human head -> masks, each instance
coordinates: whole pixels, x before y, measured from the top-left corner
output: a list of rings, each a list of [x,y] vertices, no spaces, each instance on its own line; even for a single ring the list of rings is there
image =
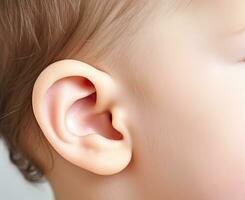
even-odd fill
[[[47,144],[35,120],[32,109],[32,90],[35,81],[41,72],[50,64],[61,59],[65,59],[74,58],[79,55],[76,59],[89,63],[94,61],[99,62],[106,57],[111,58],[108,54],[112,51],[118,50],[119,42],[125,34],[133,34],[138,23],[134,23],[134,27],[128,29],[128,25],[134,21],[140,22],[144,19],[136,16],[144,6],[144,2],[139,3],[134,1],[107,1],[87,0],[79,1],[75,0],[63,1],[10,1],[6,0],[1,2],[1,29],[0,40],[2,49],[1,56],[1,132],[9,148],[11,160],[18,166],[28,180],[33,181],[39,180],[41,173],[41,167],[37,170],[35,164],[38,162],[33,160],[28,152],[24,150],[27,140],[31,140],[31,136],[38,137],[39,142]],[[36,123],[35,130],[40,132],[35,134],[27,133],[27,127]],[[21,148],[21,136],[25,140]]]
[[[33,115],[45,136],[49,140],[52,153],[55,157],[54,169],[49,176],[54,182],[60,172],[69,174],[71,179],[75,179],[75,174],[87,174],[82,176],[90,185],[101,186],[104,190],[97,191],[97,187],[92,188],[100,194],[110,191],[114,195],[120,190],[127,191],[128,199],[222,199],[242,199],[244,195],[244,135],[245,101],[244,97],[245,85],[243,65],[243,31],[236,32],[243,27],[245,4],[240,0],[235,1],[192,1],[190,5],[185,1],[178,1],[173,6],[173,1],[159,1],[150,12],[138,11],[140,17],[126,18],[122,21],[114,21],[120,28],[123,24],[127,29],[114,39],[116,44],[107,46],[111,51],[97,51],[101,43],[111,38],[118,30],[109,23],[109,31],[98,31],[97,38],[85,39],[88,45],[81,49],[76,40],[83,32],[76,32],[73,38],[67,38],[67,46],[55,46],[61,42],[54,43],[58,56],[41,64],[42,68],[35,72],[35,76],[28,78],[27,82],[32,81],[29,88],[22,84],[21,97],[27,92],[32,101]],[[20,75],[21,79],[34,70],[34,66],[51,53],[53,48],[48,42],[46,50],[35,63],[32,56],[24,59],[30,59],[29,70],[21,65],[12,72]],[[23,140],[28,147],[26,151],[33,152],[33,144],[38,142],[37,138],[42,134],[37,134],[32,124],[27,127],[25,122],[23,127],[30,135],[30,142]],[[11,80],[11,76],[5,76],[8,84],[12,83],[12,87],[3,87],[5,100],[14,93],[20,80]],[[13,112],[0,123],[4,135],[11,126],[11,116],[16,117],[17,113]],[[45,165],[45,155],[35,152],[34,157],[39,166]],[[90,131],[96,132],[96,137],[85,140],[85,136]],[[41,38],[45,37],[46,31],[41,31]],[[70,51],[71,46],[80,51]],[[19,99],[14,94],[12,102]],[[89,23],[89,17],[85,18],[85,23]],[[24,108],[19,114],[19,119],[23,114]],[[92,57],[94,52],[101,56]],[[102,177],[95,174],[108,174]],[[17,48],[21,53],[26,50]],[[134,30],[135,24],[141,24]],[[62,59],[71,58],[76,61]],[[133,8],[132,13],[138,13]],[[95,176],[91,174],[86,172],[94,172]],[[4,109],[9,108],[4,104]],[[104,138],[109,137],[109,142]],[[41,144],[40,149],[45,149]],[[132,22],[131,26],[126,22]],[[53,64],[57,60],[62,60]]]

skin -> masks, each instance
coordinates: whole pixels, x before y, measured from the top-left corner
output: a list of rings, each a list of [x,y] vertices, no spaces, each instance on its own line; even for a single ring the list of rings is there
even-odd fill
[[[217,1],[193,1],[190,5],[165,13],[169,8],[161,1],[151,17],[142,27],[135,37],[134,43],[123,53],[120,61],[115,68],[102,68],[112,63],[108,60],[103,61],[100,67],[114,79],[120,87],[121,98],[116,99],[126,114],[127,125],[133,144],[133,156],[129,165],[119,173],[106,176],[99,176],[72,164],[57,153],[53,171],[47,172],[47,176],[55,192],[57,199],[107,199],[130,199],[135,200],[139,199],[198,200],[243,200],[245,195],[245,133],[245,71],[244,67],[245,49],[245,33],[243,29],[245,25],[245,2],[241,0],[227,1],[215,0]]]

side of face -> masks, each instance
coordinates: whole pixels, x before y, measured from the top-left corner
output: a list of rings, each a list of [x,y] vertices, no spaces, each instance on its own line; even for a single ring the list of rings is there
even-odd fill
[[[245,150],[244,146],[245,114],[245,32],[243,28],[245,24],[245,2],[240,0],[230,1],[193,1],[187,5],[175,5],[159,2],[158,7],[135,35],[134,40],[122,53],[117,66],[102,70],[79,61],[69,60],[60,61],[48,67],[42,73],[36,81],[33,94],[33,104],[34,114],[41,129],[53,148],[67,161],[79,167],[76,172],[81,173],[81,169],[101,175],[118,175],[106,178],[94,178],[97,185],[109,179],[114,185],[115,190],[108,189],[107,184],[100,184],[103,195],[108,191],[108,195],[117,195],[118,188],[133,199],[204,200],[242,200],[245,195]],[[70,176],[67,169],[67,178],[80,180],[79,176]],[[90,184],[86,184],[85,191],[91,190]],[[106,60],[103,64],[108,66],[112,63]],[[61,172],[65,169],[60,164],[59,168]],[[70,172],[76,174],[72,165]],[[88,182],[94,182],[87,178]]]
[[[127,95],[124,100],[124,106],[133,140],[134,160],[132,171],[132,175],[141,194],[147,199],[191,199],[218,200],[243,199],[245,195],[245,132],[245,65],[244,61],[245,55],[245,31],[234,34],[245,25],[245,4],[242,0],[228,1],[195,1],[187,7],[180,8],[168,13],[165,6],[159,7],[155,14],[142,29],[134,42],[133,48],[129,49],[124,55],[126,65],[118,67],[114,72]]]

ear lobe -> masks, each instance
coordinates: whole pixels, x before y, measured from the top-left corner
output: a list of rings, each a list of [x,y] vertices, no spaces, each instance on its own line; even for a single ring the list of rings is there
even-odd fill
[[[58,153],[70,162],[82,168],[94,173],[102,175],[108,175],[117,173],[124,169],[129,164],[132,154],[132,148],[131,139],[123,120],[124,114],[120,108],[116,106],[115,98],[116,94],[115,84],[109,75],[89,65],[79,61],[73,60],[62,60],[48,66],[39,76],[34,85],[32,101],[34,114],[40,127],[47,139]]]

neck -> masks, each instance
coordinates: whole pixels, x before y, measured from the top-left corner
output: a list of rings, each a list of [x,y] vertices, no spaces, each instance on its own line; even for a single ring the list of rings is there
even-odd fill
[[[129,186],[129,183],[127,183],[128,178],[122,172],[117,175],[107,176],[101,176],[86,172],[80,168],[77,167],[60,158],[59,160],[55,159],[54,166],[51,171],[47,172],[46,176],[50,183],[52,187],[56,200],[79,200],[83,199],[96,200],[100,199],[101,200],[115,199],[119,200],[132,199],[137,199],[132,197],[132,191],[130,191],[133,187]]]
[[[49,182],[52,187],[54,194],[56,200],[68,200],[72,199],[73,200],[90,199],[92,200],[97,199],[92,196],[97,193],[96,189],[98,188],[94,185],[94,180],[96,179],[95,175],[87,173],[78,168],[74,166],[70,166],[69,163],[63,163],[66,165],[57,165],[57,162],[50,172],[47,173],[46,176],[49,181]]]

